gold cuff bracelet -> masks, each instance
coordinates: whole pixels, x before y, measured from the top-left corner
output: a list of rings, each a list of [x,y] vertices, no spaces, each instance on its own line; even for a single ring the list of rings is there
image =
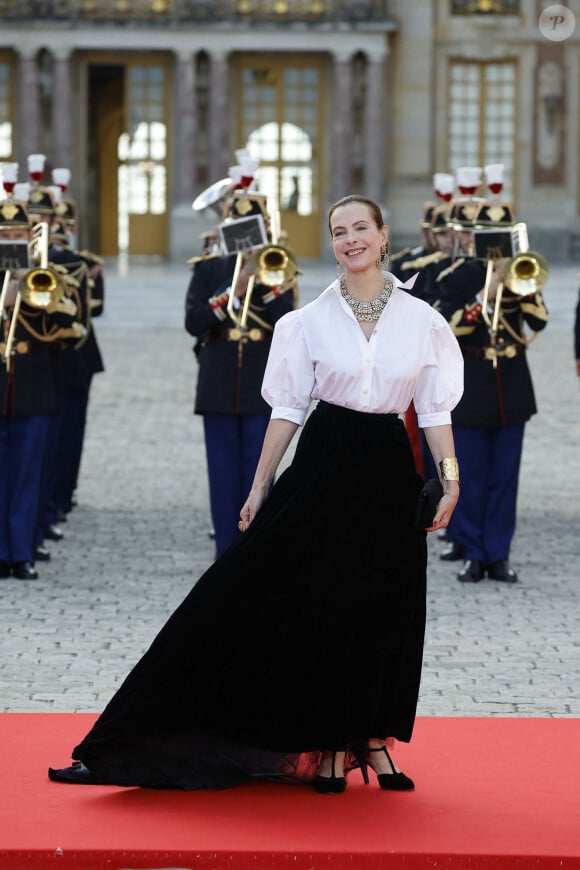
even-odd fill
[[[448,458],[444,458],[439,464],[442,480],[453,481],[459,481],[459,467],[457,457],[450,457]]]

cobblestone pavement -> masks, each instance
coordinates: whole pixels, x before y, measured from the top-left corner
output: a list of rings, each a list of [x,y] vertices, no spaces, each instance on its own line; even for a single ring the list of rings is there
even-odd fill
[[[77,505],[64,525],[65,540],[51,545],[52,561],[39,565],[40,579],[34,583],[9,579],[0,583],[0,711],[99,711],[212,558],[202,421],[191,413],[196,374],[191,338],[183,330],[183,303],[189,275],[185,264],[123,266],[114,260],[107,264],[107,313],[95,323],[107,370],[94,379]],[[424,672],[419,710],[421,715],[580,716],[579,592],[580,536],[579,518],[580,466],[578,459],[580,392],[573,365],[572,327],[579,277],[577,264],[553,265],[545,292],[553,320],[529,351],[540,412],[527,426],[520,486],[518,528],[511,555],[522,581],[510,587],[490,581],[464,586],[455,580],[457,565],[439,561],[442,541],[430,536],[429,609]],[[305,261],[301,302],[309,302],[333,275],[331,263]]]

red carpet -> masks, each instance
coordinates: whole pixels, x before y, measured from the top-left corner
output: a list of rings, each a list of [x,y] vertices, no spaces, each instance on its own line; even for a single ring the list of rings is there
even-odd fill
[[[258,784],[221,792],[172,792],[92,786],[69,786],[48,782],[46,767],[67,765],[70,749],[86,732],[95,716],[84,714],[4,714],[0,716],[1,807],[0,812],[0,868],[62,868],[66,870],[119,870],[123,868],[194,868],[198,870],[266,870],[289,867],[298,870],[382,870],[386,868],[496,868],[514,870],[522,868],[580,868],[580,719],[419,718],[411,746],[398,745],[395,754],[399,765],[417,781],[415,793],[382,793],[376,784],[364,787],[359,773],[351,774],[345,795],[319,796],[309,788]]]

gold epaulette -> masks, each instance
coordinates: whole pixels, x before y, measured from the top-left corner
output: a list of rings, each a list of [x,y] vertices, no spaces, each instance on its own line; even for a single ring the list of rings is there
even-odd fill
[[[87,260],[91,261],[91,265],[98,265],[105,266],[105,260],[91,251],[87,249],[83,249],[82,251],[78,251],[80,255]]]
[[[441,251],[437,251],[414,260],[405,262],[402,266],[402,270],[413,269],[421,269],[430,264],[439,262],[443,259],[446,259],[448,255]]]
[[[400,259],[408,254],[412,253],[412,249],[409,247],[408,247],[396,252],[390,256],[390,262],[396,261]]]
[[[450,266],[443,270],[437,275],[436,280],[438,282],[440,281],[450,274],[459,266],[465,262],[465,258],[457,258]]]
[[[223,255],[219,253],[211,253],[209,254],[204,254],[195,256],[187,260],[186,262],[188,266],[193,266],[197,264],[197,263],[201,261],[213,259]]]

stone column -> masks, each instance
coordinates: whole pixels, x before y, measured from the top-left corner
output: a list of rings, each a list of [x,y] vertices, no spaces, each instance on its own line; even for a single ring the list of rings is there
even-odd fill
[[[351,192],[352,180],[349,140],[352,128],[352,77],[351,58],[350,54],[340,54],[334,53],[334,91],[332,97],[332,116],[331,133],[332,139],[329,150],[330,158],[330,172],[331,176],[329,188],[333,202]]]
[[[383,203],[385,191],[384,181],[385,167],[385,148],[386,144],[385,127],[386,103],[385,97],[384,66],[384,58],[371,57],[368,61],[366,73],[366,92],[364,142],[364,193],[379,203]]]
[[[37,65],[36,58],[37,50],[33,49],[28,52],[19,52],[19,60],[17,80],[18,84],[17,104],[19,113],[19,119],[17,137],[17,159],[20,166],[19,179],[22,183],[28,180],[27,161],[28,154],[40,152],[39,131],[39,111]]]
[[[227,53],[212,51],[210,62],[210,121],[209,142],[210,148],[209,171],[209,182],[213,183],[227,174],[227,169],[232,163],[234,159],[230,152],[229,131],[232,107],[229,98],[229,76],[228,57]]]
[[[52,138],[53,144],[52,162],[54,167],[64,167],[71,168],[73,146],[72,139],[72,96],[70,62],[70,52],[65,49],[55,49],[54,54],[54,86],[52,100]]]
[[[195,103],[195,80],[194,57],[191,52],[178,53],[176,60],[176,100],[175,123],[175,168],[173,190],[173,204],[177,206],[186,204],[190,207],[196,192],[196,126]]]

